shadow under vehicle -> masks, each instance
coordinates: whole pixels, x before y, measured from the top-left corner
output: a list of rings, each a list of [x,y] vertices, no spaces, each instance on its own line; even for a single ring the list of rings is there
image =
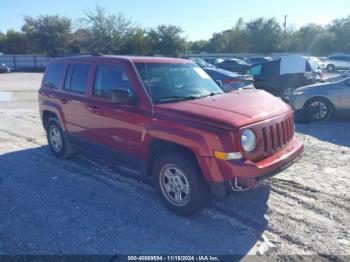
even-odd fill
[[[226,255],[237,255],[237,259],[248,253],[260,239],[268,223],[265,217],[268,208],[267,203],[270,193],[270,187],[263,185],[255,190],[246,191],[228,198],[223,202],[214,202],[208,207],[207,211],[190,218],[184,218],[176,216],[164,209],[155,198],[155,193],[151,186],[142,180],[140,175],[131,177],[127,171],[109,163],[100,162],[88,155],[79,155],[66,162],[51,156],[48,145],[11,152],[0,155],[0,195],[1,203],[0,208],[1,228],[0,246],[2,254],[12,255],[25,254],[103,254],[174,254],[178,253],[193,255],[199,254]],[[227,220],[221,220],[219,216],[225,216]],[[231,224],[228,220],[235,221],[235,225]]]

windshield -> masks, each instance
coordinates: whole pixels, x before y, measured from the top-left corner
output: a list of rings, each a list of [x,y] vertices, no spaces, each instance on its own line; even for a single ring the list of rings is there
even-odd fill
[[[153,63],[138,63],[136,67],[143,82],[154,103],[168,102],[189,99],[196,99],[211,95],[223,93],[223,90],[209,77],[205,71],[195,64],[175,64]]]

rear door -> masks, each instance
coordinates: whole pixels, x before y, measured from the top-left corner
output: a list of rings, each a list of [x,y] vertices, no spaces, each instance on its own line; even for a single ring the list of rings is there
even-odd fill
[[[64,113],[67,131],[72,135],[77,136],[86,136],[86,130],[87,126],[86,119],[86,93],[88,89],[89,76],[91,65],[87,63],[76,63],[72,64],[69,64],[67,69],[66,76],[64,84],[64,90],[66,95],[63,101],[63,111]]]

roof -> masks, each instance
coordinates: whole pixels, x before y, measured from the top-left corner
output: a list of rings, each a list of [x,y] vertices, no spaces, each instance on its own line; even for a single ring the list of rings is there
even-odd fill
[[[57,58],[53,59],[53,61],[80,61],[99,60],[101,61],[106,60],[127,60],[134,63],[176,63],[180,64],[185,63],[193,63],[192,61],[185,59],[174,58],[162,57],[158,57],[136,56],[126,56],[104,55],[80,55],[78,56],[72,56]]]

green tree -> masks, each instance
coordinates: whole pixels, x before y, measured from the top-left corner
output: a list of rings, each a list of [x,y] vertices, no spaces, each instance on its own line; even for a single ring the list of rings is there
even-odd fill
[[[245,31],[246,31],[247,43],[250,52],[259,53],[263,53],[267,54],[273,52],[280,51],[283,45],[283,33],[281,27],[275,18],[266,19],[262,18],[258,18],[247,23]]]
[[[22,32],[17,32],[13,30],[9,30],[5,35],[0,36],[1,40],[0,41],[0,52],[1,52],[9,54],[26,54],[32,52],[32,47],[25,34],[21,33]]]
[[[207,50],[208,46],[208,41],[206,40],[198,40],[196,41],[192,41],[188,42],[188,47],[189,51],[194,52],[202,52]]]
[[[135,28],[134,30],[130,30],[130,32],[125,36],[124,45],[122,48],[122,53],[132,55],[146,55],[150,53],[149,45],[147,41],[146,31],[144,29],[140,28]]]
[[[324,33],[325,31],[323,27],[319,25],[313,24],[308,24],[308,25],[301,27],[301,28],[292,34],[289,44],[288,49],[295,52],[310,52],[315,43],[320,35]]]
[[[34,52],[41,53],[45,54],[49,56],[56,56],[64,53],[67,51],[67,47],[71,41],[71,21],[69,18],[63,17],[56,15],[51,16],[45,15],[41,15],[37,17],[26,16],[24,19],[25,23],[22,27],[22,30],[31,44]]]
[[[336,50],[337,50],[337,42],[336,35],[333,33],[327,31],[317,36],[315,40],[313,40],[312,45],[310,48],[311,54],[319,56],[326,56],[332,53]]]
[[[161,54],[165,56],[177,56],[181,53],[183,53],[186,47],[186,40],[182,36],[183,31],[180,27],[172,25],[159,25],[156,29],[152,29],[147,32],[147,41],[153,54]]]
[[[328,27],[328,32],[334,35],[336,43],[337,43],[334,47],[333,52],[340,52],[349,53],[350,51],[350,14],[347,18],[339,19],[334,20]]]
[[[130,33],[130,30],[134,30],[132,23],[127,19],[120,13],[116,15],[114,14],[110,14],[103,8],[97,5],[94,10],[86,13],[86,17],[81,20],[84,24],[84,28],[80,28],[85,30],[84,42],[82,42],[83,48],[91,52],[95,51],[100,52],[107,54],[119,53],[123,51],[122,48],[125,44],[125,40]]]

